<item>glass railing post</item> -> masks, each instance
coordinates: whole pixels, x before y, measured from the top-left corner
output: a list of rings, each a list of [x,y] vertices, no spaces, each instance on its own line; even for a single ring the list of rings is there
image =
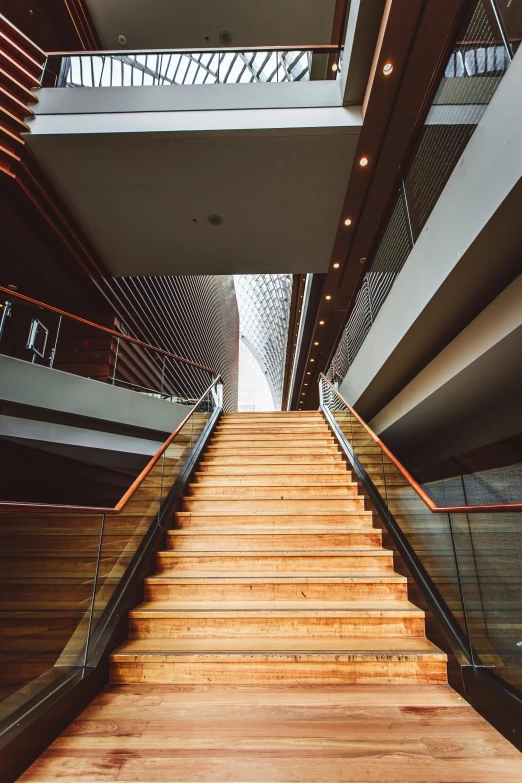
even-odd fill
[[[11,316],[11,310],[12,306],[10,301],[6,300],[3,307],[2,311],[2,315],[0,321],[0,340],[1,340],[7,319]]]
[[[112,379],[112,385],[116,384],[115,383],[116,375],[116,371],[119,353],[120,338],[117,338],[117,341],[115,357],[113,368]]]
[[[58,341],[62,322],[62,315],[60,315],[57,327],[54,345],[50,353],[49,366],[51,368],[53,367],[56,354]]]
[[[162,362],[161,382],[161,386],[160,393],[163,399],[164,394],[165,374],[165,370],[166,360],[167,358],[164,354]]]
[[[471,658],[471,663],[476,666],[478,662],[475,659],[470,630],[468,617],[466,597],[464,588],[462,570],[459,561],[459,556],[452,516],[449,512],[447,516],[453,551],[458,587],[463,614],[463,618],[464,628],[468,642],[469,651]],[[469,517],[465,514],[466,517],[469,530]]]
[[[96,602],[97,591],[101,558],[102,553],[103,539],[105,523],[105,514],[102,513],[101,520],[97,556],[93,584],[93,588],[89,614],[88,624],[85,642],[85,648],[83,666],[87,666],[89,652],[90,638],[91,632],[93,625],[93,619]]]

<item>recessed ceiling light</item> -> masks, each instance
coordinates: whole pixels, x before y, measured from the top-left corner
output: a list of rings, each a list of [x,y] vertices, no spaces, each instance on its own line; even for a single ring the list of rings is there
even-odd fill
[[[316,346],[320,345],[319,344],[319,342],[315,341],[314,344]]]
[[[324,325],[325,321],[324,323],[324,320],[320,320],[322,321],[319,321],[319,325],[322,325],[320,326]]]
[[[304,386],[308,386],[308,383],[306,382],[305,381]]]
[[[311,372],[309,371],[305,374],[310,375],[311,375]]]
[[[350,226],[352,224],[352,220],[350,218],[346,218],[344,222],[345,227],[346,226]]]
[[[215,226],[219,226],[223,224],[224,220],[222,216],[218,214],[210,214],[208,217],[208,221],[211,225]]]
[[[383,67],[383,71],[384,75],[388,75],[392,73],[393,69],[393,64],[389,62],[387,62]]]
[[[118,37],[118,42],[122,45],[126,45],[127,41],[126,37],[124,35],[120,34]]]
[[[331,298],[331,295],[326,295],[326,300],[331,300],[332,296]]]
[[[363,257],[359,259],[359,263],[362,264],[364,264],[366,261],[366,257]]]
[[[340,267],[340,263],[337,262],[333,264],[333,268],[338,269]]]
[[[363,156],[359,161],[359,165],[362,167],[365,167],[368,163],[369,162],[367,157]]]
[[[337,63],[333,63],[335,64],[332,64],[331,69],[333,72],[337,72],[338,68],[338,64]]]
[[[16,292],[18,289],[18,287],[14,284],[8,284],[8,289],[14,292]]]
[[[316,359],[312,358],[311,357],[310,362],[314,362],[315,360]]]

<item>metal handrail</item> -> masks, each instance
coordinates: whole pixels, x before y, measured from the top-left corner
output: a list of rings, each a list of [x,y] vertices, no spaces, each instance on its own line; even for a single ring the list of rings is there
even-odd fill
[[[249,52],[276,52],[305,51],[315,53],[338,53],[342,47],[331,44],[324,44],[306,45],[301,45],[222,47],[199,47],[164,49],[140,49],[98,50],[58,51],[48,52],[46,57],[95,56],[118,56],[168,54],[185,54],[202,53],[229,54]]]
[[[82,515],[91,515],[95,514],[116,515],[120,513],[135,493],[144,480],[184,426],[195,412],[199,405],[221,379],[219,375],[207,389],[151,459],[129,488],[114,507],[94,507],[57,504],[45,504],[22,502],[0,501],[0,511],[12,511],[20,513],[34,512],[55,513],[72,513]]]
[[[83,324],[100,330],[104,332],[126,341],[140,346],[177,361],[208,372],[214,375],[214,371],[210,368],[191,361],[165,350],[126,335],[122,333],[100,325],[60,309],[34,299],[25,295],[15,292],[10,289],[0,286],[0,290],[8,295],[25,301],[38,307],[46,309],[62,316],[70,318]]]
[[[522,502],[501,504],[456,506],[438,506],[412,476],[409,472],[352,407],[347,402],[323,373],[321,373],[319,379],[319,384],[323,379],[335,393],[350,412],[358,421],[366,431],[375,443],[397,468],[412,488],[429,509],[433,513],[476,513],[518,511],[522,511]]]

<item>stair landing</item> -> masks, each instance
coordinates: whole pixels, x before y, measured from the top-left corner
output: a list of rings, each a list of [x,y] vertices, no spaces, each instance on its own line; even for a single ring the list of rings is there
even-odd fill
[[[403,685],[307,686],[302,685],[236,686],[148,685],[110,686],[80,715],[20,779],[24,783],[46,783],[55,782],[110,783],[128,781],[143,783],[305,783],[470,783],[521,783],[522,767],[521,754],[447,685]]]

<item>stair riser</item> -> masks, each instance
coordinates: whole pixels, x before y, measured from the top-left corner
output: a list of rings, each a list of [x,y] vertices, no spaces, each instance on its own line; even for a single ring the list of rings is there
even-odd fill
[[[292,555],[255,553],[227,554],[198,554],[179,558],[175,552],[159,552],[157,556],[158,573],[175,575],[184,571],[196,571],[202,574],[219,572],[234,573],[267,573],[272,574],[278,571],[309,573],[361,573],[365,571],[373,573],[391,573],[393,568],[393,555],[380,556],[367,554],[359,555],[344,554],[340,555],[320,555],[314,556],[303,554]]]
[[[273,487],[282,484],[286,487],[297,486],[323,486],[338,485],[345,486],[353,481],[350,473],[346,472],[300,475],[302,474],[284,474],[280,472],[266,475],[264,470],[248,475],[226,475],[211,473],[197,473],[193,478],[198,487],[217,486],[228,487],[251,486],[268,486]]]
[[[183,511],[205,514],[225,514],[230,513],[259,515],[275,513],[295,514],[299,513],[310,514],[320,514],[324,512],[345,513],[361,511],[365,510],[365,502],[363,498],[315,499],[311,497],[307,499],[272,499],[268,498],[227,500],[209,499],[183,498]]]
[[[306,432],[298,434],[281,432],[272,434],[268,433],[258,434],[241,433],[239,434],[216,434],[212,436],[209,446],[221,445],[227,443],[236,444],[249,444],[263,446],[270,444],[276,447],[290,445],[297,443],[310,443],[316,445],[332,445],[335,441],[333,436],[327,433],[320,433]]]
[[[181,513],[175,515],[175,527],[180,529],[229,528],[258,528],[267,529],[273,527],[279,528],[302,529],[310,528],[330,530],[337,527],[349,528],[372,527],[373,523],[373,515],[369,512],[360,513],[354,512],[346,515],[312,515],[308,516],[302,515],[265,515],[261,516],[243,515],[219,515],[205,514],[200,515],[192,514],[185,516]]]
[[[308,550],[333,549],[337,547],[362,547],[377,548],[381,547],[381,532],[376,530],[363,533],[316,534],[308,535],[301,533],[297,535],[271,534],[258,535],[245,533],[216,535],[207,535],[203,532],[198,532],[194,535],[184,536],[169,534],[167,540],[167,549],[177,551],[246,551]]]
[[[227,600],[243,601],[248,600],[293,600],[305,602],[311,600],[379,600],[383,599],[396,600],[407,600],[407,583],[349,583],[331,582],[325,583],[309,581],[251,582],[246,580],[244,584],[224,584],[211,581],[207,583],[167,584],[158,584],[151,581],[145,583],[145,600],[213,600],[217,602]]]
[[[254,654],[239,656],[218,655],[214,656],[190,655],[179,656],[175,662],[155,662],[149,665],[140,661],[124,663],[117,661],[112,661],[110,679],[113,684],[171,684],[228,685],[281,684],[360,684],[447,684],[446,666],[445,662],[408,660],[407,655],[401,661],[361,661],[343,660],[339,655],[335,661],[331,657],[294,655],[288,656],[262,656]]]
[[[294,497],[300,498],[309,497],[347,498],[359,497],[359,489],[357,485],[342,485],[330,486],[326,485],[312,486],[287,486],[283,485],[259,486],[201,485],[197,484],[189,486],[189,497],[196,499],[208,498],[213,499],[223,496],[247,500],[253,498],[265,498],[286,499]]]
[[[325,616],[311,617],[288,616],[290,617],[268,616],[262,617],[254,617],[220,618],[209,616],[199,618],[194,616],[162,619],[130,617],[129,636],[133,639],[220,638],[263,637],[291,638],[297,636],[309,638],[363,638],[375,636],[394,637],[410,636],[419,637],[424,635],[424,622],[423,618],[379,617],[329,617]]]
[[[290,441],[288,445],[282,444],[275,445],[268,442],[258,443],[254,443],[250,441],[233,442],[209,445],[205,453],[205,458],[212,455],[217,455],[222,456],[226,454],[233,455],[237,457],[250,456],[267,456],[272,455],[276,456],[289,455],[307,455],[309,462],[311,457],[322,455],[326,456],[338,453],[340,457],[339,447],[335,443],[330,444],[307,442],[300,439],[297,445],[293,445]]]
[[[221,465],[217,462],[209,463],[199,463],[195,480],[213,477],[217,478],[221,476],[225,479],[236,477],[238,481],[245,480],[259,476],[269,477],[283,475],[305,481],[308,475],[313,481],[322,480],[322,476],[328,476],[351,480],[352,473],[348,470],[342,460],[331,461],[327,463],[317,462],[290,464],[250,464],[238,463]]]
[[[317,426],[305,427],[278,426],[252,427],[234,427],[230,426],[224,427],[217,427],[214,431],[214,437],[219,438],[243,438],[247,437],[258,438],[275,438],[276,440],[281,437],[288,438],[307,438],[311,437],[332,438],[332,432],[329,428],[322,424]]]

